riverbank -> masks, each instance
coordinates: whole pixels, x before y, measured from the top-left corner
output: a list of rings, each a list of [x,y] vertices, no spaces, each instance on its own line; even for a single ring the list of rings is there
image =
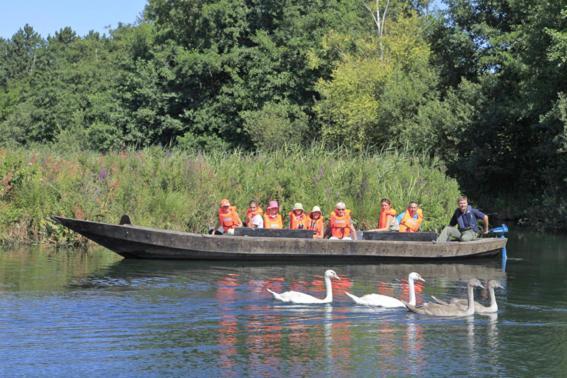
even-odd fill
[[[318,204],[328,215],[338,200],[346,201],[358,229],[373,228],[377,221],[380,197],[389,197],[399,212],[409,200],[419,201],[425,213],[424,230],[438,230],[447,223],[459,191],[456,181],[446,176],[442,164],[437,160],[407,153],[388,151],[377,154],[350,154],[344,150],[330,151],[318,147],[308,149],[290,148],[268,153],[221,152],[204,154],[151,148],[139,151],[102,154],[93,152],[60,153],[43,149],[30,150],[18,149],[14,150],[0,149],[0,241],[69,244],[83,243],[78,236],[48,220],[51,214],[83,219],[117,222],[122,214],[129,214],[135,224],[193,232],[204,232],[216,223],[216,209],[221,198],[229,198],[243,214],[249,201],[254,198],[264,205],[271,199],[278,199],[283,209],[282,214],[287,214],[295,202],[302,202],[306,209]]]

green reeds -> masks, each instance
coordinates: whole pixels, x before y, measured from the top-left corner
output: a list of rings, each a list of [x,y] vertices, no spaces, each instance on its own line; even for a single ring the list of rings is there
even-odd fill
[[[355,154],[345,150],[329,151],[317,145],[307,149],[285,147],[278,151],[252,154],[241,152],[191,153],[153,148],[135,152],[112,153],[104,155],[90,152],[70,153],[57,153],[44,150],[0,150],[0,241],[72,243],[82,242],[78,236],[51,222],[49,215],[59,215],[116,223],[122,214],[129,214],[135,224],[202,233],[216,224],[218,203],[224,197],[237,206],[242,217],[250,199],[256,199],[264,207],[269,200],[277,199],[282,207],[282,213],[285,217],[295,202],[302,202],[307,211],[314,205],[321,206],[327,217],[337,201],[344,201],[351,210],[357,229],[375,228],[378,218],[379,202],[382,197],[390,198],[398,211],[402,211],[409,200],[417,200],[425,213],[424,230],[437,230],[447,223],[459,192],[456,181],[447,177],[439,160],[402,151],[387,151],[377,154]]]

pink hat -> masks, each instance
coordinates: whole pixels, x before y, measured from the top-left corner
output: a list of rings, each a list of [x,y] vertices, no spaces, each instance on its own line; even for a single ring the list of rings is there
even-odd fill
[[[275,208],[279,208],[278,202],[274,200],[272,201],[270,201],[268,206],[267,209]]]

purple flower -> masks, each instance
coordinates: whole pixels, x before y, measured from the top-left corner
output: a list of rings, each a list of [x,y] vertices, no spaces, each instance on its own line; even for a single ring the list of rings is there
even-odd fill
[[[98,179],[101,181],[103,181],[107,178],[108,174],[108,172],[105,168],[101,168],[99,171],[98,175]]]

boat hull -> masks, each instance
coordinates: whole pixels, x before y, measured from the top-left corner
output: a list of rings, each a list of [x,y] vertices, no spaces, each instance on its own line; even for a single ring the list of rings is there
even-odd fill
[[[373,240],[342,241],[338,240],[231,236],[216,236],[166,230],[130,225],[118,225],[59,217],[52,218],[59,223],[126,258],[151,259],[204,260],[269,260],[310,259],[373,260],[396,259],[431,260],[445,260],[495,255],[499,253],[506,244],[507,238],[484,238],[469,242],[450,242],[437,244],[430,241],[407,241]]]

